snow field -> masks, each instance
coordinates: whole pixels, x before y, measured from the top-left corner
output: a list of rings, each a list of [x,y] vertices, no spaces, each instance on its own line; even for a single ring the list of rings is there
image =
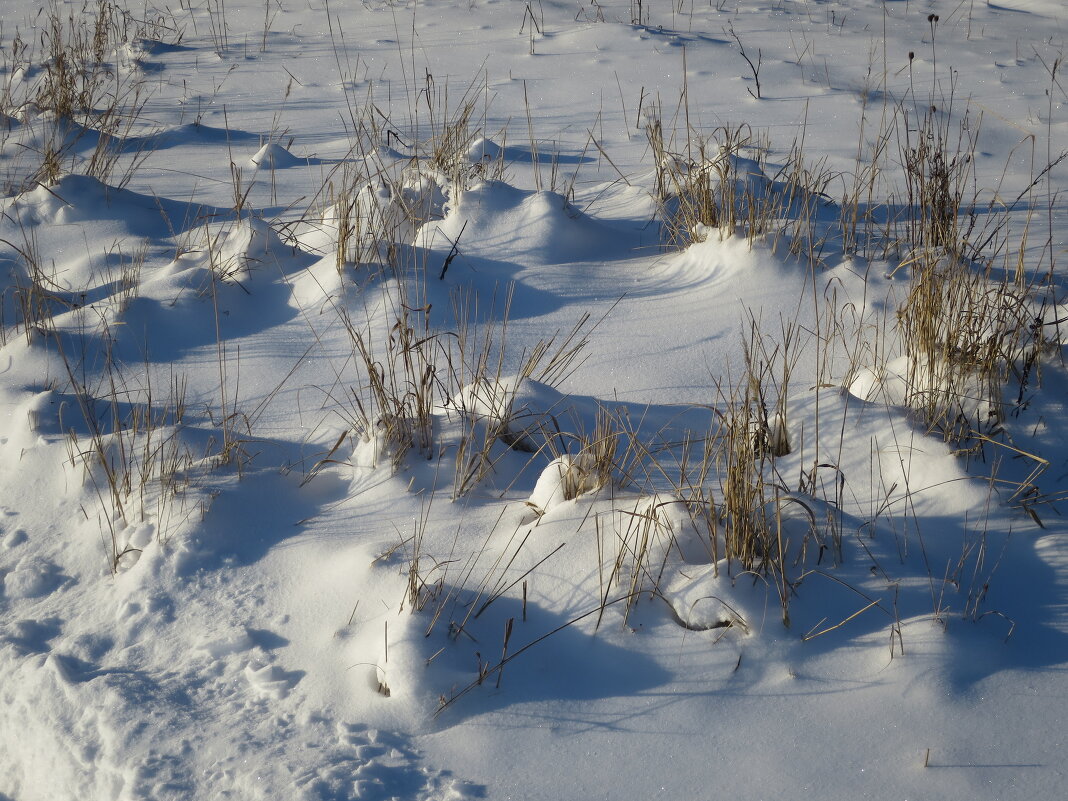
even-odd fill
[[[1056,4],[833,3],[585,4],[427,3],[189,5],[174,11],[101,6],[7,4],[0,92],[0,275],[4,332],[0,347],[0,798],[349,798],[1053,797],[1059,782],[1065,530],[1055,511],[1063,480],[1062,274],[1060,10]]]

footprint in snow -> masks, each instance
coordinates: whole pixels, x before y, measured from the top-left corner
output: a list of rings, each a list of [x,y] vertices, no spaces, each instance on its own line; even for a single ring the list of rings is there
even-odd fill
[[[13,569],[4,576],[3,581],[4,595],[9,599],[27,599],[40,597],[58,588],[67,579],[53,562],[35,556],[27,556],[20,560]]]
[[[421,764],[421,757],[402,736],[350,724],[343,724],[338,727],[338,747],[325,749],[326,760],[297,774],[295,783],[307,799],[381,799],[398,798],[441,801],[466,801],[485,797],[485,788],[456,778],[447,770],[439,771]]]
[[[11,549],[23,544],[28,540],[28,536],[24,529],[17,529],[5,537],[3,541],[4,547],[7,549]]]
[[[62,629],[62,621],[55,616],[38,620],[26,619],[21,619],[6,627],[0,637],[0,643],[9,643],[22,655],[45,653],[50,649],[50,641],[58,636]]]
[[[228,656],[249,651],[258,648],[264,651],[271,651],[289,645],[289,640],[269,630],[252,628],[243,628],[231,632],[223,636],[202,643],[198,649],[214,659],[221,660]]]
[[[304,671],[287,671],[273,664],[265,663],[257,659],[252,659],[244,669],[244,674],[253,690],[259,695],[279,699],[285,698],[301,679],[305,675]]]
[[[267,652],[288,644],[286,639],[270,631],[257,629],[242,629],[201,644],[198,649],[217,662],[224,663],[231,661],[231,657],[252,652],[243,657],[244,665],[242,672],[249,685],[258,695],[280,699],[286,697],[305,675],[304,671],[287,671],[271,662]]]

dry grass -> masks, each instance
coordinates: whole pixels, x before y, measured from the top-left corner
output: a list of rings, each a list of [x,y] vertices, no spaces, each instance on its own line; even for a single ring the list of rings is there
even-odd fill
[[[362,438],[375,442],[380,455],[389,459],[396,470],[412,450],[426,458],[431,457],[434,440],[434,409],[440,383],[435,353],[437,336],[429,332],[425,319],[418,329],[408,308],[403,307],[390,328],[384,355],[376,355],[376,341],[369,330],[360,328],[350,320],[345,321],[357,363],[362,366],[366,382],[359,389],[351,388],[351,398],[355,408]]]
[[[16,70],[32,79],[17,83],[10,80],[0,89],[0,111],[23,121],[38,131],[34,164],[5,178],[14,192],[39,182],[52,183],[66,172],[78,172],[123,187],[150,152],[143,146],[132,149],[125,144],[136,129],[145,104],[144,77],[138,65],[138,44],[143,38],[179,42],[183,33],[162,14],[153,21],[138,21],[111,0],[101,0],[79,11],[67,11],[54,1],[44,10],[36,39],[27,41],[17,32],[3,50],[9,77]]]
[[[565,625],[622,602],[624,626],[638,598],[658,595],[675,531],[666,507],[681,501],[704,531],[710,559],[734,579],[753,575],[774,589],[786,625],[797,586],[827,551],[842,559],[840,518],[818,518],[816,501],[839,510],[842,476],[823,484],[816,473],[838,468],[815,461],[797,489],[786,485],[775,464],[793,451],[790,399],[802,333],[787,322],[771,338],[751,316],[745,331],[742,372],[717,384],[712,428],[667,446],[642,440],[622,414],[602,406],[591,431],[553,419],[553,410],[524,421],[512,407],[524,379],[556,384],[578,367],[591,329],[589,315],[517,355],[508,350],[510,291],[505,289],[502,312],[479,310],[474,295],[454,295],[454,331],[438,330],[425,300],[428,264],[417,235],[477,180],[502,177],[504,160],[470,161],[469,151],[486,129],[473,83],[455,104],[428,76],[410,120],[397,125],[372,104],[349,111],[353,124],[351,156],[328,180],[326,225],[336,230],[335,265],[345,279],[381,282],[385,303],[361,321],[337,304],[357,376],[339,376],[351,429],[396,471],[412,458],[435,459],[450,450],[455,462],[450,497],[464,497],[493,473],[509,448],[559,460],[564,499],[631,484],[647,494],[607,524],[597,517],[601,605]],[[1061,342],[1038,282],[1027,275],[1024,245],[1008,249],[997,220],[978,226],[974,165],[980,125],[966,114],[955,122],[950,110],[915,112],[901,105],[884,117],[867,160],[845,178],[806,158],[803,132],[774,169],[771,142],[748,125],[668,132],[657,114],[646,125],[664,245],[681,248],[715,235],[767,239],[817,276],[827,253],[893,256],[910,284],[900,307],[871,329],[864,309],[850,325],[831,294],[813,337],[828,355],[820,359],[820,385],[843,384],[861,366],[882,370],[893,356],[907,357],[905,405],[933,432],[964,449],[990,446],[1007,414],[1006,385],[1016,381],[1019,396],[1040,378],[1043,357]],[[40,62],[40,78],[20,96],[8,84],[0,95],[4,112],[39,115],[50,127],[31,180],[47,183],[72,169],[123,185],[143,155],[123,152],[145,103],[137,71],[116,69],[115,49],[145,34],[107,0],[100,0],[88,17],[75,19],[51,4],[37,43],[16,38],[4,54],[10,68]],[[179,514],[195,460],[181,439],[186,392],[178,379],[162,403],[109,356],[96,383],[90,384],[76,354],[61,351],[82,421],[67,437],[70,461],[81,466],[99,501],[102,530],[110,530],[109,563],[117,571],[130,553],[121,526]],[[424,548],[434,503],[431,493],[403,546],[407,565],[406,604],[431,616],[428,630],[462,608],[449,623],[458,632],[542,563],[516,577],[512,566],[529,541],[519,530],[489,567],[476,549],[450,586],[452,558],[434,559]],[[53,316],[69,309],[28,233],[17,250],[26,276],[15,288],[16,332],[45,332],[63,347]],[[977,619],[992,571],[979,569],[988,544],[979,528],[950,575],[969,590],[964,612]],[[240,450],[238,399],[227,396],[227,354],[217,330],[223,461]],[[128,300],[136,292],[143,253],[124,259],[120,296]],[[209,4],[212,36],[220,53],[228,47],[224,4]],[[478,684],[524,651],[509,648],[510,620],[497,664],[480,662]],[[249,188],[234,169],[234,213],[242,216]],[[212,294],[239,274],[219,263],[212,271]],[[847,190],[829,222],[830,188],[840,177]],[[76,159],[74,145],[91,134],[98,143],[87,158]],[[664,477],[677,468],[670,495],[659,496],[652,477]],[[454,439],[442,439],[443,420],[456,411]],[[538,185],[542,179],[531,125],[528,129]],[[890,341],[851,339],[859,329]],[[459,595],[474,585],[474,601],[461,605]],[[844,369],[835,369],[835,353],[849,354]],[[752,68],[760,96],[759,56]]]
[[[139,371],[139,385],[111,356],[109,331],[105,327],[101,334],[106,344],[106,361],[99,383],[88,384],[81,364],[63,347],[64,335],[57,333],[54,337],[80,415],[77,426],[60,419],[60,427],[66,431],[68,456],[71,466],[80,465],[98,503],[102,531],[106,531],[105,548],[112,571],[119,571],[137,549],[122,538],[122,532],[133,524],[151,522],[155,527],[155,538],[162,542],[194,511],[185,505],[198,461],[183,438],[186,403],[185,379],[173,377],[166,397],[160,402],[155,393],[148,364]]]

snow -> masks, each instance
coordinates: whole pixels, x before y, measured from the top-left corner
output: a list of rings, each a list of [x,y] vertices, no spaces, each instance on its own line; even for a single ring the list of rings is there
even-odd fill
[[[1066,219],[1060,195],[1068,118],[1060,71],[1067,15],[1053,0],[650,3],[465,0],[135,5],[4,2],[0,99],[0,799],[337,799],[1060,798],[1068,652],[1068,527],[1059,513],[1068,475],[1064,345]],[[956,338],[925,351],[902,332],[921,277],[957,262],[909,237],[923,212],[907,200],[922,176],[905,168],[925,118],[948,135],[965,192],[960,254],[981,247]],[[47,17],[90,33],[100,8],[112,12],[102,47],[85,38],[70,81],[86,93],[63,113]],[[705,183],[724,220],[683,219],[683,193]],[[994,342],[1012,355],[981,376],[979,348]],[[761,531],[768,552],[745,556],[742,531]],[[951,421],[922,417],[952,389]]]

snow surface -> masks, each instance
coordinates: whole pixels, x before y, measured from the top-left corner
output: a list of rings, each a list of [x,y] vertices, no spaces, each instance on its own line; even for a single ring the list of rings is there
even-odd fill
[[[118,139],[116,171],[102,178],[88,168],[103,135],[53,118],[33,103],[48,39],[35,2],[3,0],[0,240],[0,799],[379,799],[1062,798],[1068,710],[1068,529],[1054,503],[1068,487],[1067,376],[1057,350],[979,455],[961,454],[905,410],[911,363],[887,344],[911,272],[902,253],[850,254],[834,239],[792,255],[786,237],[709,234],[685,249],[663,247],[646,122],[658,116],[678,131],[750,126],[751,146],[730,155],[741,185],[774,192],[793,146],[833,177],[813,200],[821,221],[832,219],[896,104],[982,124],[971,167],[989,208],[1009,208],[1017,195],[1044,198],[1020,254],[1061,303],[1067,226],[1056,159],[1068,141],[1061,59],[1068,17],[1054,0],[784,0],[695,3],[291,0],[129,4],[128,38],[104,56],[115,88],[138,83],[144,107]],[[722,538],[672,481],[699,453],[744,371],[746,333],[755,325],[769,337],[791,329],[800,343],[783,413],[759,434],[765,447],[785,446],[767,469],[773,498],[756,512],[778,525],[787,562],[807,567],[791,590],[787,627],[775,575],[727,569]],[[458,165],[421,173],[409,163],[469,101],[471,116]],[[438,359],[426,426],[404,442],[390,432],[415,416],[425,353]],[[368,361],[399,380],[400,411],[370,413]],[[339,271],[338,244],[352,215],[389,234],[388,244],[356,230]],[[550,351],[588,341],[562,368],[528,358],[554,336]],[[616,424],[615,467],[602,470],[594,454],[608,418]],[[830,349],[819,346],[831,305],[850,326]],[[49,142],[62,142],[58,177],[33,177]],[[689,141],[672,138],[672,167],[699,172]],[[80,3],[57,2],[60,17],[83,14]],[[1014,490],[1035,483],[1027,513]],[[11,44],[17,31],[33,52],[27,59]],[[759,64],[759,88],[739,49]],[[405,373],[404,341],[418,362]],[[1027,216],[1009,214],[1017,238]]]

